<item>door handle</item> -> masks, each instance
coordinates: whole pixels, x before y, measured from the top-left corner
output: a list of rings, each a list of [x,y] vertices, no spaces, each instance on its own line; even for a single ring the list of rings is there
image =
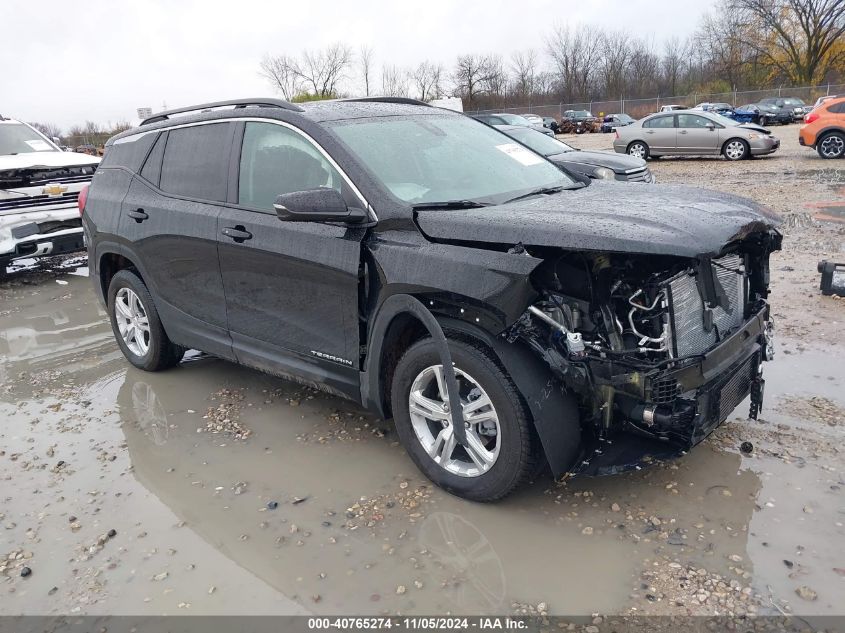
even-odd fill
[[[237,225],[234,227],[226,227],[221,230],[222,234],[230,238],[237,243],[241,243],[252,238],[252,234],[241,225]]]
[[[655,132],[652,130],[646,130],[646,133],[648,134],[652,134]]]
[[[681,134],[687,134],[687,131],[685,130],[679,130],[678,133]]]
[[[141,208],[136,209],[128,211],[127,215],[132,218],[138,223],[139,223],[149,218],[149,215]]]

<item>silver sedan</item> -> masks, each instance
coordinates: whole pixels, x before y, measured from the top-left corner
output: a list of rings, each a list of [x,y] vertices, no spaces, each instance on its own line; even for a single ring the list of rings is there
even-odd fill
[[[649,116],[631,125],[616,129],[616,137],[613,144],[616,152],[625,153],[643,159],[654,158],[664,155],[723,155],[729,160],[735,161],[754,156],[769,154],[779,149],[780,141],[765,128],[754,124],[741,124],[718,114],[700,111],[681,110],[669,113],[660,113]]]

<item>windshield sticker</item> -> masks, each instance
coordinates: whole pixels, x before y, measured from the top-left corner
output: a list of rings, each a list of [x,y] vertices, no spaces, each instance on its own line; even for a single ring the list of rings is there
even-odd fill
[[[49,151],[52,149],[48,143],[42,140],[27,140],[26,143],[35,151]]]
[[[506,143],[508,144],[497,145],[496,148],[520,163],[527,166],[539,164],[543,162],[543,159],[538,155],[532,152],[526,148],[514,143]]]

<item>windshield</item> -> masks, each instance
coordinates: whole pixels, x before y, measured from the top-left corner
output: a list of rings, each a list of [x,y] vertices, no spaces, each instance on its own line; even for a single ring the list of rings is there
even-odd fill
[[[515,125],[530,126],[530,122],[522,116],[512,114],[505,113],[497,115],[497,116],[508,124]]]
[[[536,189],[552,187],[572,187],[576,183],[548,161],[499,132],[468,117],[453,115],[429,115],[421,117],[385,117],[374,119],[337,121],[331,124],[336,135],[368,169],[395,197],[408,204],[433,203],[460,200],[497,204]]]
[[[734,120],[714,112],[709,112],[708,114],[709,118],[722,125],[726,127],[730,127],[738,125],[738,122]]]
[[[572,117],[579,118],[587,118],[592,117],[592,115],[589,111],[583,110],[579,111],[574,111],[572,115]]]
[[[538,131],[531,129],[512,129],[510,130],[503,130],[506,134],[526,145],[536,152],[545,156],[549,156],[565,152],[574,151],[574,149],[566,144]]]
[[[631,123],[635,120],[630,116],[626,114],[618,114],[620,115],[615,115],[617,119],[621,122],[627,123]]]
[[[13,155],[25,153],[48,151],[57,151],[55,147],[30,127],[21,123],[13,122],[2,122],[0,125],[0,155]]]

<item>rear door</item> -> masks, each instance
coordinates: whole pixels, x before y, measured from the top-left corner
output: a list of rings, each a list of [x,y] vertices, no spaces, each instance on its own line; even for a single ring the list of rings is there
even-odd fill
[[[347,391],[357,392],[359,355],[358,288],[361,241],[367,229],[359,227],[279,220],[272,206],[279,194],[322,187],[340,190],[350,206],[367,207],[365,202],[327,154],[299,129],[280,122],[249,121],[243,124],[238,136],[242,136],[240,155],[235,157],[229,203],[218,218],[219,259],[226,299],[228,326],[239,361],[278,373],[289,373]]]
[[[667,115],[656,116],[643,123],[643,137],[651,150],[652,153],[674,153],[676,141],[675,118],[675,114],[665,114]]]
[[[677,115],[677,150],[682,153],[705,154],[719,153],[719,129],[723,128],[712,121],[700,115],[685,113]]]
[[[221,122],[173,128],[160,134],[139,175],[135,176],[124,201],[121,233],[125,236],[151,291],[168,334],[176,342],[227,358],[233,358],[230,340],[226,331],[226,310],[217,252],[217,217],[227,196],[229,160],[236,123]]]

